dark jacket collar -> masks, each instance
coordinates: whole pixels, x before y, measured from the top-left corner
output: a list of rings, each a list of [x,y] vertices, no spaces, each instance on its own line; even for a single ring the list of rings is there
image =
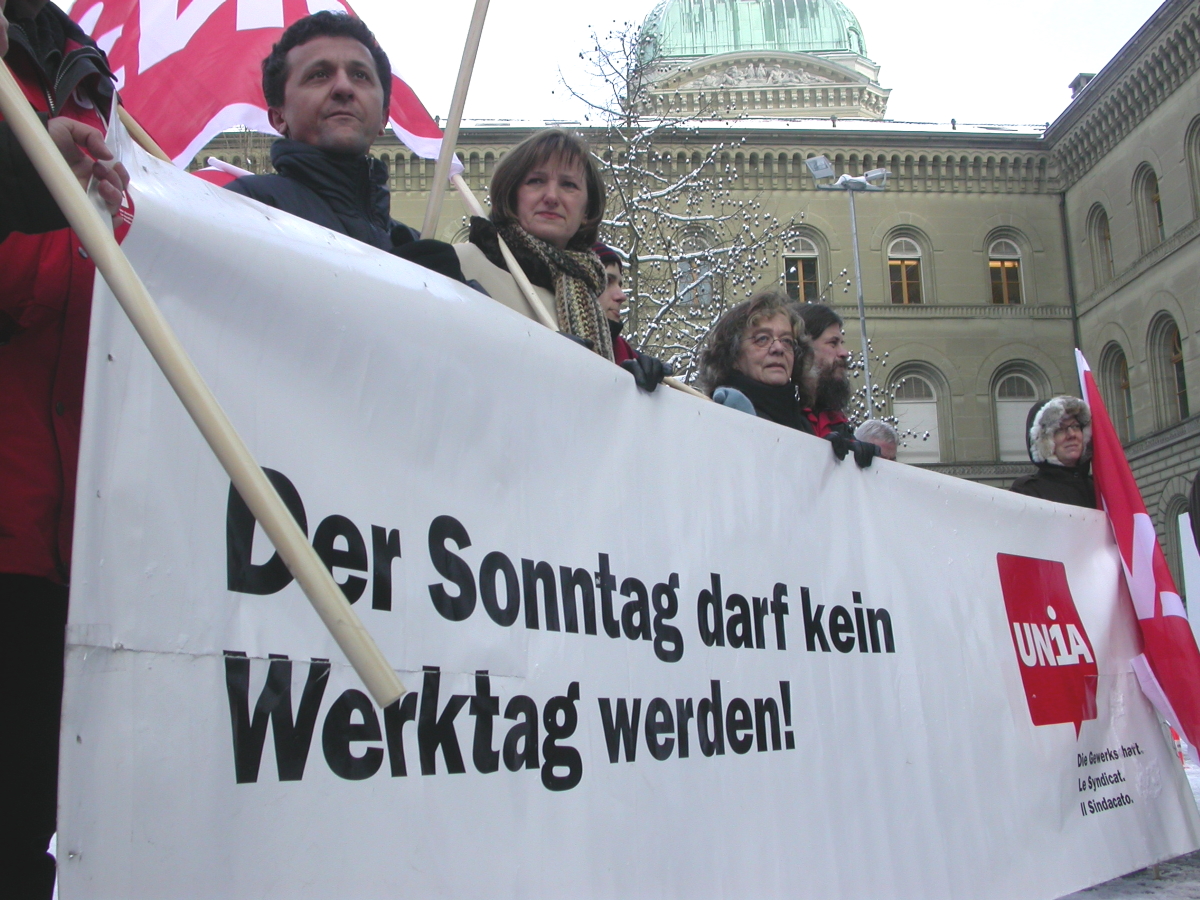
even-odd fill
[[[33,19],[15,19],[10,22],[9,36],[10,44],[21,49],[39,69],[44,82],[43,87],[51,101],[51,113],[56,114],[85,79],[90,79],[87,90],[105,118],[109,115],[113,93],[112,75],[105,56],[69,16],[52,3],[48,3]]]
[[[809,431],[805,424],[805,418],[796,391],[796,386],[790,382],[783,385],[769,385],[751,378],[738,371],[732,371],[724,381],[725,385],[735,388],[745,394],[753,405],[758,416],[788,427],[804,431]]]
[[[336,215],[343,220],[364,220],[373,227],[386,233],[390,232],[390,197],[387,185],[387,168],[380,160],[364,155],[330,153],[313,146],[282,137],[271,146],[272,163],[278,173],[305,185],[325,200]]]
[[[1056,481],[1067,482],[1082,482],[1090,479],[1090,460],[1085,459],[1075,466],[1067,467],[1057,463],[1045,462],[1035,464],[1038,470],[1043,476]]]

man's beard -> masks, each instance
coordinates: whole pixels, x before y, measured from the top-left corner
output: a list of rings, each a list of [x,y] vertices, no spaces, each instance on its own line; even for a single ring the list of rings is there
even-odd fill
[[[817,411],[843,411],[849,403],[852,391],[847,375],[849,375],[845,366],[835,364],[829,368],[818,372],[813,408]]]

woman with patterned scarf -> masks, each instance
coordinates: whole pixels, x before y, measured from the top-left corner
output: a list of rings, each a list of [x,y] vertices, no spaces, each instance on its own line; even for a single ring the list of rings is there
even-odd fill
[[[520,143],[497,163],[490,187],[492,206],[490,219],[471,218],[470,245],[456,245],[466,278],[478,281],[492,297],[532,318],[539,318],[513,281],[499,247],[498,236],[503,238],[561,331],[609,360],[614,359],[611,329],[596,299],[606,287],[606,273],[593,249],[606,204],[605,190],[587,144],[581,138],[560,129],[546,129]],[[667,372],[660,361],[640,354],[625,364],[642,388],[652,390]]]

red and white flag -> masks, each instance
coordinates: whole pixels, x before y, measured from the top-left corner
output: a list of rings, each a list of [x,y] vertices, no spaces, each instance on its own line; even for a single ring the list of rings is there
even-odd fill
[[[80,0],[71,9],[71,16],[108,55],[125,106],[177,165],[183,168],[213,136],[239,125],[272,135],[261,86],[261,63],[287,26],[310,13],[325,10],[355,14],[345,0]],[[441,147],[442,131],[407,84],[393,74],[388,121],[399,140],[423,158],[436,159]]]
[[[1081,351],[1075,350],[1081,385],[1092,416],[1093,472],[1097,496],[1107,514],[1121,557],[1127,586],[1137,617],[1143,642],[1143,653],[1133,660],[1133,667],[1142,689],[1161,714],[1194,747],[1200,747],[1200,654],[1182,601],[1169,570],[1151,520],[1095,380]]]

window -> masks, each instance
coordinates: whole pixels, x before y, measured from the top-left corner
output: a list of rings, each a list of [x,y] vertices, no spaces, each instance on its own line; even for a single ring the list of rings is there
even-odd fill
[[[1127,358],[1122,348],[1114,341],[1106,347],[1101,355],[1100,370],[1100,388],[1112,421],[1122,443],[1126,443],[1133,439],[1134,433],[1132,397],[1130,386]]]
[[[786,293],[791,300],[805,302],[820,302],[821,294],[818,272],[818,250],[816,244],[810,239],[801,237],[796,242],[795,255],[784,256],[784,282]]]
[[[1003,462],[1020,462],[1029,460],[1026,438],[1026,422],[1030,408],[1038,401],[1038,392],[1032,380],[1023,374],[1013,373],[999,378],[995,390],[995,409],[999,460]]]
[[[1142,243],[1142,252],[1146,253],[1161,243],[1166,238],[1158,179],[1153,169],[1145,164],[1136,172],[1134,184],[1134,198],[1138,214],[1139,227]]]
[[[1175,328],[1172,334],[1167,348],[1169,356],[1170,371],[1169,388],[1173,394],[1174,406],[1177,410],[1179,419],[1187,418],[1189,413],[1181,338],[1179,331]]]
[[[1164,520],[1166,535],[1164,549],[1169,568],[1182,595],[1186,601],[1187,577],[1190,560],[1185,560],[1189,556],[1194,557],[1194,542],[1191,530],[1187,496],[1181,494],[1173,497],[1166,505]],[[1185,543],[1193,546],[1185,548]]]
[[[1200,117],[1191,123],[1185,139],[1185,150],[1188,167],[1192,197],[1194,217],[1200,217]]]
[[[686,304],[697,304],[704,307],[712,303],[714,294],[711,261],[704,257],[691,257],[680,260],[678,282],[681,301]]]
[[[709,235],[702,233],[687,233],[680,239],[679,248],[682,255],[679,261],[677,271],[677,289],[681,303],[692,305],[708,306],[713,302],[716,292],[714,286],[714,263],[709,251],[714,242]]]
[[[1021,252],[1013,240],[1001,239],[993,242],[989,249],[989,265],[992,303],[997,304],[1021,304],[1020,268],[1021,262]]]
[[[1168,315],[1164,314],[1157,319],[1152,327],[1150,344],[1154,378],[1156,383],[1160,414],[1160,427],[1167,427],[1188,417],[1190,413],[1187,393],[1183,351],[1180,332],[1174,320]]]
[[[897,460],[912,464],[925,463],[936,463],[941,461],[939,422],[936,390],[930,380],[920,374],[907,374],[897,380],[892,402],[893,414],[897,420],[902,439],[902,445],[897,452]]]
[[[888,249],[888,259],[891,296],[893,304],[922,304],[920,266],[922,253],[918,244],[910,238],[902,237],[892,241]]]
[[[1114,276],[1114,267],[1109,219],[1103,207],[1097,204],[1092,208],[1088,221],[1089,241],[1091,248],[1093,265],[1094,283],[1097,288],[1111,281]]]

